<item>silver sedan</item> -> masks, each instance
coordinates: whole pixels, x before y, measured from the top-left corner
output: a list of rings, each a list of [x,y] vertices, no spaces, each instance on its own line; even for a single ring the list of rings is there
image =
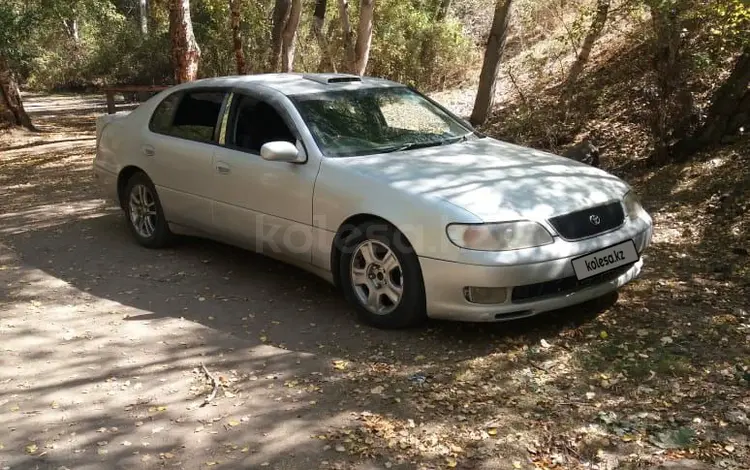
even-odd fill
[[[108,196],[124,209],[134,240],[148,248],[164,247],[178,234],[210,238],[258,252],[309,270],[338,286],[366,322],[385,328],[408,327],[428,317],[468,321],[498,321],[515,319],[576,304],[613,292],[638,276],[642,268],[642,254],[652,239],[652,221],[627,183],[604,171],[554,155],[488,138],[434,101],[403,85],[386,80],[338,74],[268,74],[206,79],[168,88],[131,112],[99,116],[94,174]]]

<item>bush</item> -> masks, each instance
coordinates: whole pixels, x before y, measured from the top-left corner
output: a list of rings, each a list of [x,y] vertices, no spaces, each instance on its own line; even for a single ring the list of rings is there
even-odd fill
[[[462,25],[457,21],[435,22],[431,13],[415,7],[412,3],[395,0],[382,1],[376,10],[372,47],[368,69],[368,74],[387,78],[421,88],[428,91],[458,84],[467,78],[467,73],[480,57],[479,52],[470,39],[463,34]]]

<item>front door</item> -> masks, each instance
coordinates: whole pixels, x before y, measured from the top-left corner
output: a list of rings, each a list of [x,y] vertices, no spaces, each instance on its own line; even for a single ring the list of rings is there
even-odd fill
[[[285,117],[278,104],[272,104],[247,92],[232,95],[224,134],[220,138],[225,144],[216,150],[214,158],[214,225],[232,240],[253,250],[273,256],[292,259],[299,262],[310,263],[312,250],[312,202],[314,185],[320,161],[308,161],[304,163],[291,163],[267,161],[260,156],[260,150],[264,143],[275,141],[286,141],[296,144],[299,151],[304,152],[304,146],[293,123]]]

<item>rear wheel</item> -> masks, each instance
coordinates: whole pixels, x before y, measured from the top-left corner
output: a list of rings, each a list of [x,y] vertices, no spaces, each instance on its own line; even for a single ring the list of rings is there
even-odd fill
[[[158,248],[166,246],[172,241],[173,237],[165,218],[155,187],[149,178],[144,173],[140,172],[134,174],[128,181],[124,195],[124,206],[130,231],[138,243],[149,248]]]
[[[425,301],[423,281],[418,259],[402,234],[387,224],[367,223],[358,227],[344,241],[339,267],[340,283],[347,299],[357,307],[360,318],[368,323],[381,328],[402,328],[416,325],[425,319]]]

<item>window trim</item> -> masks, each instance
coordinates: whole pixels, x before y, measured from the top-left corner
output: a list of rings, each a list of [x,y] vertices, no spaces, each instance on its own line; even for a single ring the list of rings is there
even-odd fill
[[[233,90],[227,87],[211,86],[209,87],[190,87],[178,90],[164,97],[156,106],[151,113],[148,128],[152,133],[185,141],[211,145],[218,145],[219,130],[227,102],[229,96],[233,94]],[[172,129],[175,115],[181,104],[184,96],[189,93],[220,93],[224,94],[220,107],[211,140],[207,141],[198,139],[193,139],[182,136],[157,131],[152,128],[153,119],[157,109],[166,100],[173,96],[178,95],[177,103],[169,118],[169,128]]]

